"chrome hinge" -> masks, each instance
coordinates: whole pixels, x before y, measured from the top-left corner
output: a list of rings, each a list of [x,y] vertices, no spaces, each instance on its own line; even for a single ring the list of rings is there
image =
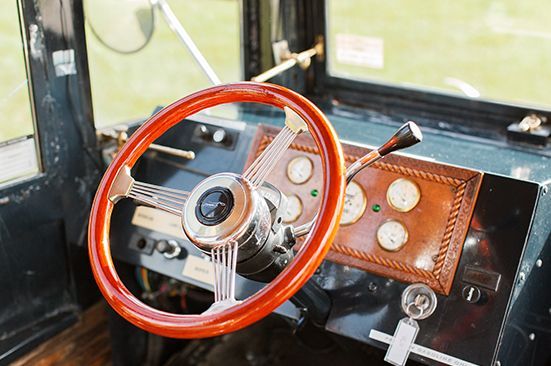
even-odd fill
[[[547,122],[547,117],[536,113],[528,113],[521,121],[510,124],[507,129],[509,139],[512,140],[545,147],[548,143],[549,139],[551,136],[551,126]]]

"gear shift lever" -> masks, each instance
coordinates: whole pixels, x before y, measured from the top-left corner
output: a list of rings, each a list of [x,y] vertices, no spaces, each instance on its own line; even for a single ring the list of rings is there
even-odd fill
[[[373,150],[356,161],[347,168],[346,175],[347,183],[349,183],[360,171],[369,166],[390,153],[396,151],[412,146],[422,141],[422,134],[417,124],[411,121],[408,121],[398,129],[390,139],[378,148]],[[315,220],[315,217],[314,220],[295,228],[294,233],[297,238],[305,235],[309,233]]]

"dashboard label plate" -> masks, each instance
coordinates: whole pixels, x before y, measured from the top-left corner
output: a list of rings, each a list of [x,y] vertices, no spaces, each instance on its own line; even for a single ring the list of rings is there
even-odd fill
[[[169,213],[153,208],[145,206],[138,206],[135,211],[132,220],[132,224],[149,230],[158,232],[172,236],[176,238],[182,239],[186,238],[181,225],[179,217]]]
[[[410,350],[411,352],[447,365],[456,366],[479,366],[479,365],[463,360],[457,358],[440,352],[417,344],[413,343]],[[394,337],[390,335],[380,331],[372,329],[369,335],[370,338],[383,343],[387,344],[391,344]]]
[[[186,262],[182,271],[182,275],[204,283],[214,286],[214,275],[213,266],[211,262],[203,258],[194,255],[190,255],[186,258]]]

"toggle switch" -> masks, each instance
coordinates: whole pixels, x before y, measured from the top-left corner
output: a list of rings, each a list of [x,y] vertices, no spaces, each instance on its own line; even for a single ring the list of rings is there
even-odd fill
[[[164,257],[168,259],[172,259],[176,257],[180,254],[181,250],[181,248],[176,240],[159,240],[156,244],[155,248],[158,252],[162,253]]]

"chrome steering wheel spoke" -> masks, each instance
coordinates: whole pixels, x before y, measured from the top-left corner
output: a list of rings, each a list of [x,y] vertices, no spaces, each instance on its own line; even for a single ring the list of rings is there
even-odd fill
[[[214,268],[214,288],[215,302],[231,301],[235,301],[235,283],[237,262],[238,246],[238,242],[233,242],[226,245],[219,246],[211,250],[211,258]]]
[[[259,188],[264,182],[266,178],[297,136],[301,133],[307,131],[307,125],[299,115],[289,108],[285,106],[284,110],[286,115],[285,126],[278,134],[271,143],[253,163],[248,168],[243,175],[251,184],[255,188]]]
[[[109,194],[109,199],[115,203],[124,198],[131,198],[138,202],[170,213],[178,216],[182,216],[182,211],[190,192],[155,185],[143,182],[136,181],[130,174],[130,169],[126,167],[121,170],[116,178]]]

